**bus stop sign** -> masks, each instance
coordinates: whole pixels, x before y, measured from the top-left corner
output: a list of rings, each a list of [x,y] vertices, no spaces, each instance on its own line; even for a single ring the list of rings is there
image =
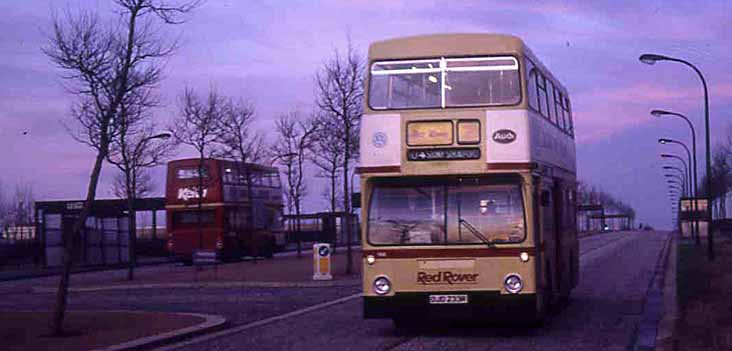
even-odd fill
[[[331,251],[330,244],[324,243],[315,243],[313,246],[314,272],[313,276],[313,280],[332,280],[331,269]]]

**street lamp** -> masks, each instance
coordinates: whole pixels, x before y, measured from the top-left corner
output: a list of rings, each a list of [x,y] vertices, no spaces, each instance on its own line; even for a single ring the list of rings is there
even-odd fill
[[[688,170],[673,166],[671,166],[665,165],[667,166],[662,166],[662,169],[667,170],[673,170],[678,172],[684,179],[688,181],[689,186],[691,186],[690,178],[688,174],[687,173]]]
[[[137,261],[136,256],[136,245],[137,235],[136,220],[129,223],[129,238],[128,251],[129,249],[128,279],[132,280],[134,276],[134,269],[136,266]],[[140,155],[140,151],[148,141],[155,139],[167,139],[171,137],[170,133],[164,132],[141,139],[134,149],[134,155]],[[129,213],[130,217],[136,217],[135,202],[133,199],[128,200]]]
[[[705,131],[706,167],[706,187],[707,207],[711,202],[711,192],[712,188],[711,179],[711,158],[709,112],[709,105],[708,90],[705,78],[699,69],[688,61],[682,59],[656,54],[645,53],[638,58],[641,62],[652,65],[659,61],[669,61],[681,63],[693,69],[699,77],[703,86],[704,98]],[[713,234],[711,216],[711,211],[707,211],[707,217],[708,223],[707,227],[708,249],[708,257],[709,261],[714,261],[713,238]]]
[[[686,186],[685,181],[682,177],[677,174],[664,174],[665,177],[672,180],[679,180],[677,181],[681,183],[676,183],[682,185],[682,189],[684,194],[688,194],[688,189]]]
[[[687,167],[687,165],[685,161],[680,157],[676,155],[672,154],[661,154],[660,156],[665,159],[675,159],[679,161],[683,164],[683,168],[686,169]],[[680,185],[682,185],[681,183]]]
[[[687,158],[689,166],[689,171],[688,175],[692,174],[691,172],[692,158],[691,154],[688,148],[684,143],[677,140],[672,139],[668,138],[660,138],[659,137],[658,142],[663,145],[670,144],[677,144],[682,146],[685,150],[687,154]],[[690,188],[693,187],[689,183]],[[689,176],[688,178],[690,180],[691,180]]]
[[[696,188],[698,180],[697,176],[696,145],[696,136],[694,127],[691,121],[687,117],[682,114],[670,111],[656,109],[651,111],[651,114],[658,117],[667,116],[672,116],[676,117],[681,118],[686,121],[690,129],[692,138],[692,157],[693,179],[693,185],[691,188],[693,192],[692,196],[695,198],[694,205],[695,209],[696,207],[697,188]]]
[[[672,159],[676,159],[682,162],[684,169],[689,169],[687,175],[687,179],[690,177],[691,171],[686,161],[682,158],[676,155],[672,154],[661,154],[661,158]],[[700,246],[700,237],[698,231],[698,223],[696,226],[692,221],[691,230],[691,234],[694,239],[695,237],[696,244]],[[662,144],[673,142],[677,142],[675,140],[667,139],[659,139],[659,143],[663,140]],[[692,208],[696,210],[696,207]],[[687,151],[688,153],[688,148]]]

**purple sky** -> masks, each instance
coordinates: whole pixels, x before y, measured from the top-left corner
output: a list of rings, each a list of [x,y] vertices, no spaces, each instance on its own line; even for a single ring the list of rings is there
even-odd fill
[[[203,92],[213,85],[226,95],[247,97],[256,104],[262,130],[269,130],[278,115],[293,110],[309,111],[312,107],[313,74],[335,47],[344,48],[347,34],[363,54],[371,41],[407,35],[446,32],[495,32],[519,35],[570,91],[575,115],[579,177],[607,191],[636,208],[639,221],[661,227],[670,227],[670,211],[658,153],[675,148],[655,144],[659,136],[689,140],[688,130],[680,120],[654,118],[647,113],[653,108],[665,108],[689,115],[699,130],[699,169],[703,172],[703,109],[700,83],[693,72],[681,65],[663,62],[651,67],[640,63],[636,57],[646,51],[687,58],[703,70],[709,85],[713,143],[725,137],[731,118],[724,112],[732,109],[732,76],[729,72],[732,1],[676,2],[658,0],[639,2],[601,1],[534,1],[466,1],[460,2],[428,1],[401,2],[388,0],[316,1],[208,1],[182,26],[167,29],[171,36],[180,37],[180,49],[167,65],[167,76],[160,89],[165,105],[155,115],[163,124],[176,113],[176,97],[187,84]],[[0,152],[3,164],[0,181],[6,188],[20,182],[32,185],[38,199],[82,198],[94,152],[72,141],[61,125],[72,99],[60,86],[59,72],[40,51],[50,24],[52,10],[88,8],[112,19],[110,1],[93,0],[75,1],[24,0],[0,2],[0,132]],[[110,196],[111,167],[106,165],[98,196]],[[307,210],[316,210],[325,206],[315,183]],[[157,170],[159,194],[165,183],[162,170]],[[188,155],[191,150],[181,149],[181,155]]]

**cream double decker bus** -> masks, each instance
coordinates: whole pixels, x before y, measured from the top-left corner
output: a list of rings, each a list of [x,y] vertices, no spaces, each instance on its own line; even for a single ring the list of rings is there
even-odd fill
[[[360,163],[362,213],[364,318],[393,318],[397,325],[426,317],[515,317],[521,320],[540,321],[552,302],[567,297],[578,282],[578,247],[575,212],[575,152],[573,120],[567,91],[516,36],[489,34],[441,34],[392,39],[373,43],[369,49],[366,106],[361,120]]]

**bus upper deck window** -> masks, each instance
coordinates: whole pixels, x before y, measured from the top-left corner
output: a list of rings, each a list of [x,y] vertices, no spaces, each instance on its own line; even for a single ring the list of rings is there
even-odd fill
[[[179,168],[177,171],[177,175],[178,179],[191,179],[198,178],[199,176],[199,168],[197,167],[189,167],[185,168]],[[208,177],[208,169],[205,167],[201,168],[202,172],[201,172],[204,178]]]

